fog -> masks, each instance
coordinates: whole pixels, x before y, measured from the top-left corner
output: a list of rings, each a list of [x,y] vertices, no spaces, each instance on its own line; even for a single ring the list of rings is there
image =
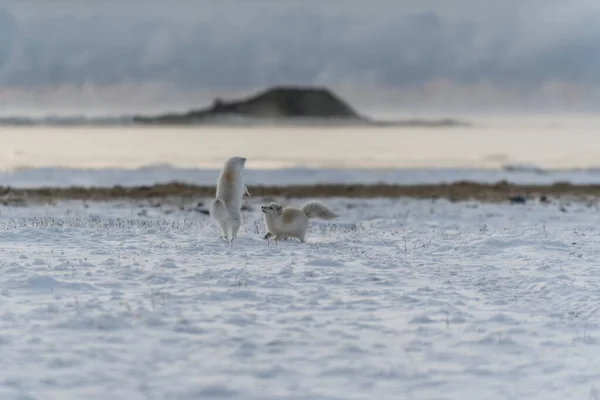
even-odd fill
[[[274,84],[329,85],[359,107],[387,110],[484,111],[512,110],[551,111],[591,111],[600,108],[600,3],[593,1],[536,1],[508,0],[499,4],[477,1],[382,1],[360,4],[329,2],[222,1],[218,2],[166,1],[110,1],[86,4],[63,1],[8,2],[0,14],[0,104],[5,111],[50,111],[107,112],[176,109],[210,101],[212,97],[246,94]]]

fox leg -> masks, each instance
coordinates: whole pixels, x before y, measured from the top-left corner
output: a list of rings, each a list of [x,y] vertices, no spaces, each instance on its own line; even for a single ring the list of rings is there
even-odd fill
[[[241,218],[240,214],[236,214],[231,216],[229,224],[229,231],[230,239],[232,240],[236,239],[239,231],[241,227]]]
[[[228,227],[227,220],[217,220],[217,223],[222,233],[221,238],[225,240],[227,240],[228,231]]]

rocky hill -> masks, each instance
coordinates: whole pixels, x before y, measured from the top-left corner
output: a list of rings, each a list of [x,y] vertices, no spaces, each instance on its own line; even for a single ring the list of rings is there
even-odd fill
[[[347,119],[359,121],[364,119],[349,105],[329,90],[324,88],[302,87],[273,87],[251,97],[239,100],[227,101],[216,99],[211,107],[193,110],[183,113],[172,113],[154,116],[134,116],[134,122],[149,123],[183,124],[207,121],[217,119],[222,116],[230,116],[275,119],[290,118]]]
[[[276,86],[268,89],[253,96],[238,100],[225,101],[219,98],[215,99],[212,106],[201,109],[195,109],[182,113],[170,113],[152,116],[136,115],[132,118],[133,123],[148,124],[166,124],[171,125],[213,123],[238,123],[245,124],[262,123],[266,121],[278,123],[349,124],[362,124],[379,126],[418,127],[440,127],[465,126],[470,124],[452,119],[428,120],[414,119],[398,121],[374,121],[356,112],[351,106],[327,88],[314,87]]]

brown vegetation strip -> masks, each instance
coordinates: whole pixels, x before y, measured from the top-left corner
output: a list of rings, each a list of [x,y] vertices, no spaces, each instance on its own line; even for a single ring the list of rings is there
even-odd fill
[[[447,184],[410,185],[389,185],[385,184],[367,185],[354,184],[350,185],[334,184],[277,186],[249,186],[252,197],[291,197],[295,198],[322,197],[371,198],[379,197],[390,198],[407,197],[411,198],[428,199],[442,198],[455,201],[468,200],[493,201],[504,201],[513,196],[523,196],[529,198],[542,196],[555,197],[569,196],[574,197],[600,197],[600,185],[575,185],[567,183],[557,183],[550,185],[516,185],[503,182],[492,184],[484,184],[464,181]],[[112,187],[64,187],[16,188],[0,187],[0,197],[5,204],[15,202],[43,202],[68,199],[97,201],[123,199],[141,200],[145,199],[210,197],[214,196],[215,186],[200,186],[174,182],[174,183],[127,187],[118,186]]]

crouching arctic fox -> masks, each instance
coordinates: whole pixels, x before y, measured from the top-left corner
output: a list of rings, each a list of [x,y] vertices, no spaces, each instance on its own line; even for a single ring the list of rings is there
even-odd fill
[[[236,156],[229,159],[225,164],[219,176],[216,192],[216,198],[212,203],[209,211],[211,216],[217,223],[221,229],[225,240],[232,241],[236,238],[242,223],[241,216],[241,210],[243,198],[250,197],[248,190],[244,183],[244,178],[243,173],[247,159],[245,158]]]
[[[282,240],[289,238],[296,238],[305,243],[310,218],[317,218],[327,220],[335,218],[339,216],[321,202],[315,201],[306,202],[301,208],[287,207],[285,208],[280,204],[273,202],[261,207],[264,217],[267,233],[264,238],[265,239],[272,237],[275,241]]]

